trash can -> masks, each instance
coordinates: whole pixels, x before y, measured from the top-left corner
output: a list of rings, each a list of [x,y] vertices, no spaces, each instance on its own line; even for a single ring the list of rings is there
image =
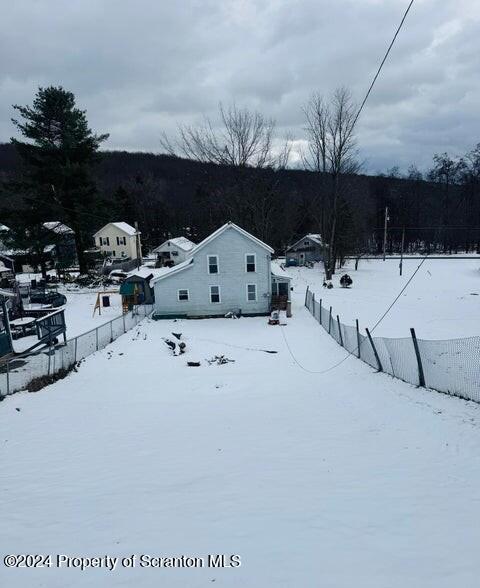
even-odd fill
[[[105,309],[105,307],[110,307],[110,299],[109,295],[103,295],[102,298],[102,305]]]

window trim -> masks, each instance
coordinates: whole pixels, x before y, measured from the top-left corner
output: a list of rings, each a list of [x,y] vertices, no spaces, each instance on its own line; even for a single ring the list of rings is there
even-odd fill
[[[247,302],[249,302],[253,303],[258,301],[258,288],[256,283],[247,283],[246,286],[246,298]],[[255,288],[255,297],[253,300],[249,299],[249,286],[254,286]]]
[[[206,258],[207,260],[207,271],[209,275],[217,275],[220,273],[219,262],[219,258],[218,254],[207,254]],[[210,261],[209,261],[211,257],[215,257],[216,259],[217,272],[210,272]]]
[[[257,260],[256,253],[246,253],[245,256],[245,273],[257,273]],[[254,266],[255,268],[253,272],[248,271],[248,264],[247,259],[249,256],[253,256],[254,258]]]
[[[221,304],[221,289],[220,285],[215,284],[213,285],[209,285],[209,296],[210,304]],[[218,288],[218,298],[219,298],[218,302],[216,302],[212,301],[212,289],[213,287]]]
[[[187,288],[181,288],[177,290],[177,301],[182,302],[186,302],[190,301],[189,289]],[[187,299],[180,299],[180,291],[187,292]]]

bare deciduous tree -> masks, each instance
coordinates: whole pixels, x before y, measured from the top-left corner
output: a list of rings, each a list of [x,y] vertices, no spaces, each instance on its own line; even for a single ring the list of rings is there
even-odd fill
[[[172,143],[164,134],[161,140],[162,147],[171,155],[182,155],[188,158],[204,162],[241,167],[265,167],[274,166],[275,158],[272,152],[272,141],[275,124],[272,119],[267,119],[259,112],[239,108],[234,104],[226,108],[221,103],[219,107],[221,126],[218,130],[209,118],[205,118],[204,123],[198,126],[186,125],[178,125],[178,137]]]
[[[357,159],[356,141],[354,131],[357,110],[349,90],[345,88],[338,88],[328,102],[318,94],[313,94],[303,111],[306,119],[306,128],[308,147],[307,153],[303,155],[304,166],[314,172],[330,174],[332,182],[330,214],[327,224],[325,220],[324,199],[321,195],[321,201],[322,233],[328,233],[328,248],[325,263],[326,277],[330,280],[335,267],[338,217],[338,204],[340,193],[340,179],[342,175],[356,173],[360,166]]]

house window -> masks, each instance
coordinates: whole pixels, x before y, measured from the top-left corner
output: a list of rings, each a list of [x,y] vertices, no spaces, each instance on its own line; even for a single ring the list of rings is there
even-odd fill
[[[113,257],[116,257],[116,251],[114,250],[112,250],[112,253]]]
[[[310,244],[308,240],[306,240],[305,242],[304,240],[304,245],[307,246]]]
[[[257,300],[257,288],[256,284],[247,284],[247,301],[254,302]]]
[[[125,236],[121,237],[118,236],[116,237],[117,245],[126,245],[126,238]]]
[[[181,301],[188,301],[189,299],[189,290],[187,289],[179,289],[178,292],[178,300]]]
[[[221,299],[220,298],[220,286],[216,285],[212,285],[214,286],[210,286],[210,302],[213,303],[220,303]]]
[[[219,269],[218,266],[218,256],[216,255],[210,255],[207,257],[208,263],[208,273],[211,274],[217,274]]]
[[[246,262],[246,272],[250,273],[251,272],[256,272],[256,255],[254,254],[248,254],[245,256]]]
[[[101,246],[109,246],[109,237],[99,237],[100,245]]]
[[[173,257],[178,256],[178,251],[171,251],[171,254]]]

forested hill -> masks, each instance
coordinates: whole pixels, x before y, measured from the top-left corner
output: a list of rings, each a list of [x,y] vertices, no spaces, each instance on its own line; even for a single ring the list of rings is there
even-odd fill
[[[195,240],[200,239],[227,220],[235,221],[280,251],[296,237],[308,232],[322,232],[322,226],[327,226],[332,189],[330,176],[301,170],[241,169],[201,163],[169,156],[146,153],[117,151],[103,153],[94,173],[98,190],[97,205],[91,216],[92,232],[109,220],[138,221],[147,246],[155,246],[166,236],[188,233]],[[446,247],[472,248],[477,245],[479,234],[473,227],[480,226],[479,196],[464,186],[446,186],[441,183],[426,182],[418,177],[403,179],[395,177],[353,175],[342,178],[339,223],[340,246],[348,253],[364,248],[366,243],[375,248],[379,245],[379,228],[383,226],[385,205],[389,207],[390,217],[389,247],[397,247],[403,230],[393,228],[406,226],[406,245],[413,248],[428,243],[441,243]],[[0,143],[0,176],[4,181],[20,172],[20,163],[13,146]],[[8,209],[17,205],[20,197],[4,188],[2,192],[2,222],[8,225]],[[470,231],[458,227],[472,227]]]

